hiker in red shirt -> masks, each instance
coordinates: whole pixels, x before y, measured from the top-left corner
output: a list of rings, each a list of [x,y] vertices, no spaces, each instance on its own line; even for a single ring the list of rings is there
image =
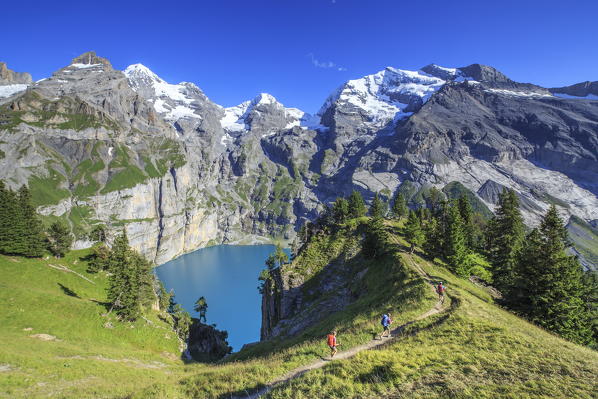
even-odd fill
[[[337,343],[336,336],[337,332],[336,331],[332,331],[331,333],[327,335],[327,343],[331,350],[331,359],[337,352],[337,348],[340,344]]]
[[[442,282],[440,282],[437,287],[437,294],[438,292],[440,302],[443,303],[444,301],[445,285],[444,287]]]

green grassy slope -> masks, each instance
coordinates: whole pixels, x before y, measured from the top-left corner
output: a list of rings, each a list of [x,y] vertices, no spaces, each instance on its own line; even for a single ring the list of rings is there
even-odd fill
[[[184,367],[179,359],[178,340],[167,325],[152,314],[146,315],[153,325],[142,319],[133,324],[117,322],[112,316],[105,316],[107,310],[104,304],[107,279],[104,273],[93,275],[85,272],[86,265],[80,258],[85,251],[73,251],[65,259],[28,259],[0,256],[0,304],[2,311],[0,318],[0,339],[2,346],[0,353],[0,397],[118,397],[159,381],[167,381],[176,376],[184,375]],[[49,265],[59,267],[66,266],[92,281],[92,283],[73,273],[55,269]],[[47,334],[57,338],[46,342],[31,335]]]
[[[230,398],[260,389],[297,367],[313,363],[328,354],[324,336],[331,328],[339,329],[340,351],[369,341],[379,330],[379,315],[391,309],[397,326],[412,320],[432,307],[437,300],[416,269],[425,271],[433,281],[444,280],[448,285],[447,311],[410,325],[401,337],[378,350],[365,351],[350,359],[331,361],[327,366],[275,387],[266,397],[275,398],[549,398],[591,398],[598,389],[598,354],[594,351],[565,341],[499,308],[485,289],[453,275],[440,264],[427,261],[418,253],[408,254],[400,223],[388,222],[390,251],[379,260],[364,259],[359,250],[359,230],[353,226],[329,236],[319,235],[294,262],[294,270],[317,282],[320,267],[341,257],[349,275],[366,270],[355,288],[364,294],[345,309],[323,319],[300,334],[290,338],[279,338],[252,346],[216,364],[185,364],[178,359],[177,343],[172,334],[155,326],[168,327],[153,316],[154,327],[141,320],[131,328],[112,320],[114,328],[104,328],[106,309],[100,302],[105,298],[105,275],[87,275],[76,251],[63,260],[28,260],[0,256],[2,318],[0,322],[0,338],[4,344],[0,355],[0,393],[7,397],[31,397],[53,395],[59,397],[206,398]],[[75,274],[50,268],[47,264],[64,265],[93,280],[93,285]],[[39,332],[57,336],[57,341],[43,341],[29,336]]]
[[[406,261],[423,269],[435,280],[442,280],[448,284],[448,293],[455,303],[448,314],[441,314],[411,325],[400,339],[387,346],[384,350],[363,352],[350,360],[332,363],[325,368],[312,371],[273,390],[265,397],[272,398],[479,398],[593,398],[598,390],[598,354],[593,350],[573,344],[543,330],[492,304],[492,299],[484,289],[453,275],[440,265],[429,262],[417,255],[402,253]]]
[[[583,259],[582,260],[586,267],[598,271],[598,229],[578,217],[572,216],[567,224],[567,228],[570,238],[573,243],[575,248]]]

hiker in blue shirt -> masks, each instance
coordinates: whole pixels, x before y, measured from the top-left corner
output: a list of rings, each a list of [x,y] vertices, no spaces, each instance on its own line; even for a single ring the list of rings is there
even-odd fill
[[[392,321],[390,313],[386,313],[388,314],[384,314],[381,321],[381,325],[382,325],[384,330],[380,336],[380,340],[381,339],[385,336],[386,333],[386,337],[391,337],[390,326],[392,323]]]

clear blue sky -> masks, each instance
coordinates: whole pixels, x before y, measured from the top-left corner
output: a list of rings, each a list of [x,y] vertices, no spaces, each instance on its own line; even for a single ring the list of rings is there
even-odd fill
[[[476,62],[494,66],[513,79],[548,86],[566,85],[586,80],[598,80],[598,0],[441,1],[371,0],[265,0],[243,1],[211,0],[175,1],[7,1],[1,6],[3,39],[0,43],[0,59],[17,71],[29,71],[36,80],[48,76],[55,70],[68,64],[73,57],[90,49],[109,59],[120,70],[133,63],[142,63],[170,82],[189,81],[196,83],[212,100],[225,106],[235,105],[262,92],[269,92],[285,104],[313,112],[319,108],[329,93],[345,81],[378,71],[387,66],[409,69],[416,69],[433,62],[445,66],[464,66]]]

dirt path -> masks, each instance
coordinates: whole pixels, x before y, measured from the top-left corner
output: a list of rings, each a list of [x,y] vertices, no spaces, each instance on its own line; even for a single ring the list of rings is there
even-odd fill
[[[418,321],[439,313],[445,310],[442,302],[438,301],[432,308],[410,321],[395,328],[391,331],[392,337],[384,339],[375,339],[364,344],[340,352],[335,355],[334,360],[328,359],[319,360],[307,365],[301,366],[290,371],[281,377],[273,381],[267,386],[254,393],[241,396],[236,396],[230,398],[232,399],[256,399],[269,392],[278,385],[289,381],[300,376],[309,371],[323,367],[333,361],[351,358],[360,352],[376,348],[389,342],[396,340],[401,332],[408,326]],[[433,282],[429,275],[413,261],[412,255],[409,255],[410,265],[412,269],[418,273],[428,284],[436,295],[436,291]]]

